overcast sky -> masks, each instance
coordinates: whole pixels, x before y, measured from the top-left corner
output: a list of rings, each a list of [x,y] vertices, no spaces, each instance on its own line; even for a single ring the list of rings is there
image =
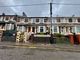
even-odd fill
[[[26,16],[50,16],[49,10],[50,8],[49,9],[49,4],[45,5],[41,5],[31,6],[25,6],[11,7],[0,7],[0,13],[1,15],[4,11],[4,13],[12,15],[16,13],[19,15],[21,15],[23,11],[24,12],[28,15]],[[62,5],[53,5],[53,16],[58,16],[56,15],[61,16],[72,16],[74,14],[76,16],[80,16],[80,5],[78,6],[79,5],[74,6],[68,5],[70,6]],[[49,0],[0,0],[0,6],[13,5],[26,5],[37,4],[44,3],[48,3],[51,1]],[[53,0],[53,2],[62,3],[67,3],[80,4],[80,0]]]

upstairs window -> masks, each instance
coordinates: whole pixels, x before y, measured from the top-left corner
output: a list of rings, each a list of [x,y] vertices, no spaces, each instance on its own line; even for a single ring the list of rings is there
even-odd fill
[[[37,17],[36,22],[39,22],[39,18],[38,19]]]
[[[69,18],[69,22],[72,22],[72,18]]]
[[[12,22],[14,19],[14,17],[9,17],[9,18]]]
[[[28,22],[28,18],[25,18],[25,22]]]
[[[35,17],[33,20],[33,23],[35,23]]]
[[[15,17],[11,17],[13,18],[9,18],[17,22],[17,19],[19,18]]]
[[[17,18],[17,22],[20,22],[20,18]]]
[[[6,17],[6,20],[9,20],[9,17]]]
[[[78,18],[77,21],[80,22],[80,18]]]
[[[61,22],[64,23],[65,22],[65,18],[61,18]]]
[[[28,22],[31,23],[31,18],[28,18]]]
[[[46,18],[44,18],[44,22],[47,22],[48,19]]]
[[[21,22],[25,22],[25,18],[23,18],[22,17]]]
[[[60,22],[60,18],[57,18],[57,22]]]

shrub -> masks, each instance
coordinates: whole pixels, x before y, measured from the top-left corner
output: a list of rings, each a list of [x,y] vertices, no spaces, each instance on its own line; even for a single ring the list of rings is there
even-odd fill
[[[47,33],[39,32],[41,33],[36,33],[40,35],[45,35]]]
[[[63,37],[65,36],[59,33],[54,33],[54,36],[57,37]]]

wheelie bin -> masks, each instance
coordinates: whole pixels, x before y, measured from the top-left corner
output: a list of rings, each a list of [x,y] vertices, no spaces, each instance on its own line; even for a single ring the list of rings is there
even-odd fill
[[[74,38],[73,34],[69,34],[68,36],[69,36],[70,43],[73,44],[74,44]]]

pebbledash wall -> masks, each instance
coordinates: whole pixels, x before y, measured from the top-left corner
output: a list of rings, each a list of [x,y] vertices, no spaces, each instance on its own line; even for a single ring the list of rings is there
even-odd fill
[[[25,32],[23,31],[30,32],[39,33],[43,33],[50,32],[51,27],[49,26],[51,26],[50,17],[26,17],[22,16],[10,15],[4,15],[6,16],[0,15],[0,22],[4,20],[5,22],[10,21],[15,21],[17,27],[17,31],[20,31]],[[55,33],[60,33],[66,35],[72,33],[76,33],[76,34],[80,33],[80,17],[52,17],[52,32]],[[7,26],[8,28],[9,27],[10,30],[12,28],[15,27],[10,24],[5,26]],[[1,27],[0,25],[0,29],[3,29]],[[7,29],[7,28],[5,28],[5,29]]]

